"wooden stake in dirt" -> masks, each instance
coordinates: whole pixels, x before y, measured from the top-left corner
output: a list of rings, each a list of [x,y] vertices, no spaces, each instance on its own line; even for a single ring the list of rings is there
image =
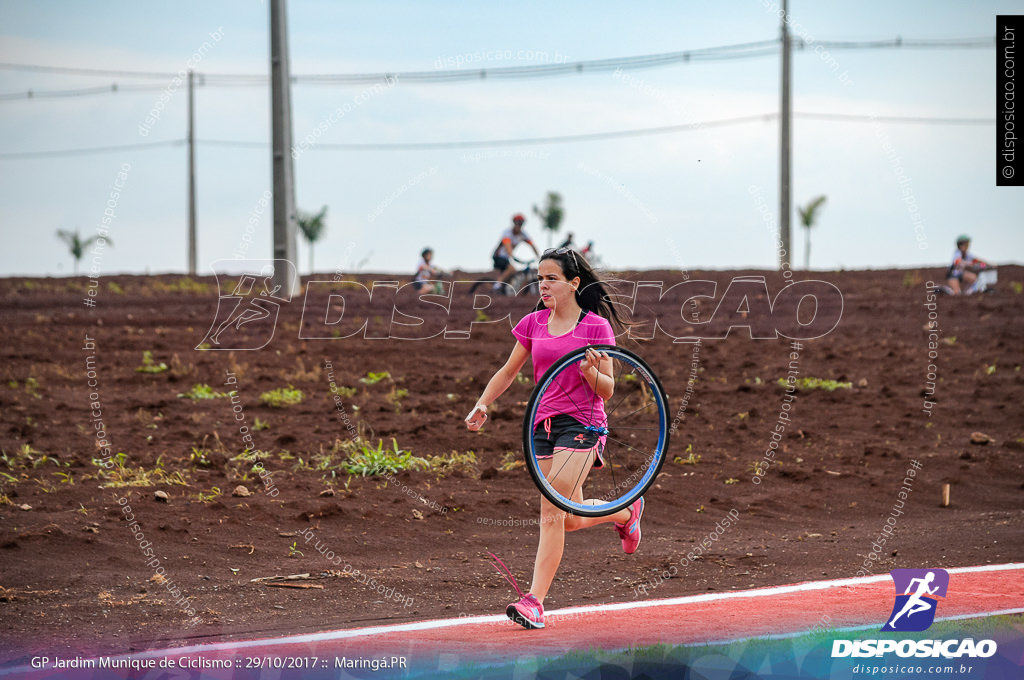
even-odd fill
[[[943,484],[942,491],[942,496],[941,507],[948,507],[950,504],[950,485],[950,483]]]

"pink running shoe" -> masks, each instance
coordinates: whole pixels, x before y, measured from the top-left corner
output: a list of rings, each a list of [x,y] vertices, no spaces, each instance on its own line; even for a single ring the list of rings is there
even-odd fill
[[[508,618],[527,629],[540,629],[545,627],[543,606],[532,593],[524,593],[509,569],[495,554],[489,553],[494,560],[492,564],[516,591],[520,598],[517,602],[507,605],[506,612]]]
[[[640,521],[646,504],[642,496],[630,506],[630,519],[624,524],[614,523],[615,529],[620,536],[622,543],[622,548],[626,554],[631,554],[635,552],[641,540],[641,534]]]
[[[527,629],[540,629],[545,627],[543,606],[536,598],[533,594],[527,594],[518,601],[509,605],[506,609],[506,614],[511,620]]]

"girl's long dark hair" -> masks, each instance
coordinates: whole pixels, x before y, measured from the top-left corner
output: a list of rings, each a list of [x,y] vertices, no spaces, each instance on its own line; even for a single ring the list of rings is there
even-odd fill
[[[631,325],[621,318],[610,299],[608,285],[601,280],[593,268],[583,255],[567,247],[545,251],[539,261],[556,260],[567,280],[579,277],[581,282],[575,293],[576,302],[583,310],[593,312],[605,318],[619,330],[627,329]],[[543,301],[539,301],[534,311],[539,311],[545,308]]]

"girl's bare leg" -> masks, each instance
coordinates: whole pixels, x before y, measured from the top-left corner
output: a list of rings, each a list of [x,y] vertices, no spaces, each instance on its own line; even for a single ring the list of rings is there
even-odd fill
[[[567,514],[542,497],[541,504],[540,536],[530,592],[542,603],[547,594],[563,555],[565,532],[609,522],[625,523],[631,515],[628,508],[608,516],[598,517],[581,517]],[[582,486],[593,464],[594,452],[590,450],[556,449],[552,458],[538,461],[542,472],[559,493],[578,502],[592,504],[598,501],[585,501],[582,496]]]

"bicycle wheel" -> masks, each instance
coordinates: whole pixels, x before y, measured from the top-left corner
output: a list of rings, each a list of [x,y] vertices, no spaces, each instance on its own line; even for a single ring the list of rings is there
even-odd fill
[[[546,395],[572,397],[563,385],[567,380],[577,380],[569,371],[576,372],[585,356],[586,348],[575,350],[562,357],[548,369],[535,387],[528,402],[524,419],[523,441],[527,468],[544,497],[563,511],[580,516],[596,517],[611,514],[627,507],[643,494],[654,481],[664,461],[669,443],[667,408],[668,402],[660,382],[647,364],[632,351],[609,345],[593,345],[594,349],[607,353],[613,364],[614,394],[604,404],[604,415],[596,414],[590,398],[585,403],[573,404],[570,415],[589,431],[603,439],[603,467],[591,469],[590,465],[573,457],[584,456],[594,460],[595,450],[574,450],[567,456],[557,456],[543,464],[551,466],[545,476],[534,436],[536,418]],[[570,497],[583,474],[582,501]],[[568,473],[577,479],[566,478],[568,468],[578,471]]]

